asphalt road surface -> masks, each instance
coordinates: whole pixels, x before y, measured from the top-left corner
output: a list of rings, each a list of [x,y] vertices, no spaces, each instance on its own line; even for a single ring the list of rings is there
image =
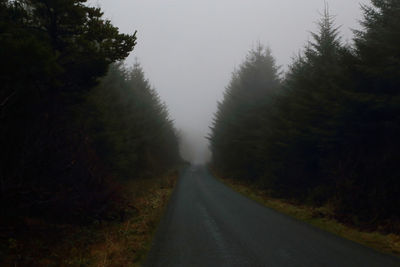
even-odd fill
[[[373,250],[323,231],[262,206],[233,191],[211,176],[205,167],[197,166],[192,166],[183,170],[177,186],[172,196],[165,215],[161,222],[145,266],[286,266],[336,266],[358,266],[363,267],[374,266],[381,267],[400,266],[400,258],[381,254]]]

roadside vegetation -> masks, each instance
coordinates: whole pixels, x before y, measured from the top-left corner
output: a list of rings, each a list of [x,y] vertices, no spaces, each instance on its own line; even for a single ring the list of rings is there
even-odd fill
[[[234,73],[216,113],[209,138],[213,157],[211,163],[212,168],[222,176],[253,185],[268,196],[285,200],[311,209],[329,207],[329,217],[347,225],[366,231],[400,234],[400,194],[400,169],[397,162],[400,157],[400,47],[400,2],[396,0],[373,0],[371,6],[363,6],[364,17],[361,22],[362,30],[354,32],[354,44],[345,44],[341,41],[339,30],[327,9],[318,23],[318,31],[311,34],[311,40],[293,61],[287,72],[281,75],[270,50],[260,46],[250,51],[246,59]]]
[[[400,256],[400,235],[392,233],[384,233],[377,231],[363,231],[356,227],[348,225],[338,221],[335,217],[334,209],[330,206],[328,204],[323,206],[312,206],[298,203],[297,201],[292,201],[288,199],[273,197],[266,191],[261,189],[255,185],[242,180],[221,177],[216,174],[214,175],[221,180],[221,181],[236,191],[265,206],[273,209],[279,212],[290,216],[342,237],[372,248],[381,252]]]
[[[123,220],[107,220],[98,221],[78,227],[71,224],[50,223],[46,220],[37,219],[27,219],[27,224],[34,233],[27,232],[28,236],[18,236],[8,239],[2,252],[7,252],[2,259],[2,265],[7,266],[52,266],[140,266],[144,263],[147,254],[150,249],[152,240],[159,222],[163,214],[178,177],[178,171],[172,171],[164,175],[154,178],[132,180],[124,184],[126,199],[131,210],[125,216]]]
[[[53,265],[94,265],[106,266],[116,259],[127,265],[141,259],[160,213],[167,200],[176,175],[168,174],[181,164],[178,146],[178,136],[166,109],[138,63],[131,67],[126,67],[123,62],[136,45],[136,34],[131,35],[123,34],[106,19],[99,8],[88,7],[85,0],[34,1],[30,0],[0,0],[0,82],[0,265],[20,266]]]

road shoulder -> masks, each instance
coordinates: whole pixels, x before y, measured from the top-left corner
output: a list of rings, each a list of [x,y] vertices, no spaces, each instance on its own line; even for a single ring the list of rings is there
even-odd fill
[[[269,197],[265,191],[259,189],[255,186],[232,179],[220,177],[214,173],[214,176],[219,180],[237,192],[257,202],[262,205],[297,219],[344,238],[374,249],[380,252],[400,257],[400,235],[390,234],[385,234],[377,232],[364,232],[352,227],[346,225],[335,220],[327,207],[316,208],[304,205],[293,204],[286,200]]]

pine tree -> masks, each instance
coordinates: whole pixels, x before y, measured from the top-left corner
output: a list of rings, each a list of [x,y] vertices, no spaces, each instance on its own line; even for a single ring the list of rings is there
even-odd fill
[[[92,203],[100,204],[98,197],[108,190],[101,192],[100,188],[107,188],[105,175],[101,173],[97,160],[86,134],[76,122],[77,107],[83,100],[85,95],[105,73],[112,62],[123,59],[132,51],[136,41],[135,35],[122,34],[108,20],[104,19],[100,9],[87,6],[85,0],[14,0],[1,0],[0,5],[0,55],[2,59],[0,63],[0,125],[0,155],[1,211],[8,215],[21,215],[27,213],[58,214],[60,218],[66,218],[73,213],[83,207],[90,207]],[[11,211],[8,204],[11,200],[15,204]],[[99,189],[93,191],[91,187]]]
[[[294,60],[285,79],[285,89],[278,100],[277,111],[272,121],[273,131],[268,138],[268,149],[264,153],[269,155],[270,168],[265,171],[269,172],[266,179],[273,179],[267,183],[277,191],[289,196],[296,196],[301,198],[310,197],[310,190],[319,191],[314,189],[327,181],[320,180],[329,176],[325,171],[326,159],[337,144],[337,138],[338,117],[342,113],[343,105],[342,99],[344,84],[342,64],[343,57],[346,53],[346,49],[342,46],[339,35],[338,28],[334,26],[334,20],[327,8],[318,24],[319,29],[318,33],[312,33],[313,40],[308,45],[300,56]],[[321,196],[322,192],[315,192],[315,201],[321,201],[326,196]]]
[[[132,68],[127,69],[120,63],[111,66],[108,75],[102,79],[101,83],[88,95],[89,109],[94,113],[88,131],[93,136],[101,156],[108,164],[116,175],[125,179],[135,179],[146,176],[152,176],[165,171],[176,165],[180,160],[178,149],[178,140],[176,132],[165,105],[161,102],[158,95],[145,77],[142,67],[137,62]]]
[[[356,52],[359,59],[359,67],[364,77],[361,85],[363,92],[372,92],[378,94],[388,94],[395,95],[399,93],[400,75],[400,71],[398,67],[400,63],[400,16],[400,3],[396,0],[372,0],[372,6],[363,5],[364,19],[361,23],[364,29],[360,31],[355,31],[356,36],[355,40],[356,48]]]
[[[338,212],[353,216],[355,221],[361,221],[368,225],[376,225],[378,221],[389,220],[399,220],[398,212],[395,207],[400,205],[398,194],[400,188],[398,162],[400,147],[398,138],[400,132],[400,4],[398,0],[372,0],[373,6],[363,6],[364,18],[361,24],[364,29],[355,32],[355,59],[350,66],[355,83],[354,90],[351,95],[351,103],[352,109],[346,114],[345,143],[348,144],[344,156],[346,164],[342,164],[346,178],[342,179],[338,185],[339,191]]]
[[[237,71],[233,73],[231,81],[225,92],[223,102],[218,104],[218,110],[215,116],[210,139],[214,165],[219,169],[227,173],[231,173],[238,177],[252,179],[256,179],[259,174],[255,158],[255,153],[259,145],[257,137],[259,135],[257,132],[262,125],[262,119],[261,114],[271,101],[280,86],[279,71],[271,54],[270,48],[265,49],[260,45],[255,49],[250,51],[246,59]]]

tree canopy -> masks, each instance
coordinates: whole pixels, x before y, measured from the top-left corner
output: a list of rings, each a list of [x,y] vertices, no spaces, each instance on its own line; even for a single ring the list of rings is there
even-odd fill
[[[110,218],[110,214],[125,209],[123,181],[159,174],[175,166],[179,161],[177,135],[166,110],[138,64],[127,70],[120,62],[126,58],[136,45],[136,34],[124,34],[108,20],[104,19],[101,9],[89,6],[85,0],[0,0],[0,7],[0,125],[0,194],[0,215],[3,223],[13,224],[19,218],[26,216],[36,216],[63,222],[85,222]]]
[[[210,136],[210,143],[213,154],[212,167],[222,174],[257,184],[272,194],[313,205],[329,205],[333,207],[337,218],[359,226],[371,228],[380,226],[391,231],[400,231],[395,225],[400,219],[395,207],[400,205],[398,193],[400,189],[398,161],[399,156],[400,112],[399,92],[400,48],[400,6],[397,0],[372,0],[372,6],[363,6],[364,18],[361,22],[363,29],[355,32],[354,46],[345,45],[341,42],[339,28],[335,26],[334,19],[326,9],[318,24],[318,31],[311,34],[312,39],[293,61],[280,84],[273,61],[269,60],[269,72],[254,60],[247,59],[238,71],[234,73],[225,93],[223,102],[219,104]],[[256,89],[261,83],[264,90],[262,94]]]

